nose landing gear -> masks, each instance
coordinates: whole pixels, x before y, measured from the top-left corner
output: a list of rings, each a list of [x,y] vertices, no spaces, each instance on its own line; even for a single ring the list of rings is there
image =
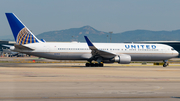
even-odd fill
[[[163,63],[164,61],[163,67],[167,67],[169,65],[168,60],[164,60]]]

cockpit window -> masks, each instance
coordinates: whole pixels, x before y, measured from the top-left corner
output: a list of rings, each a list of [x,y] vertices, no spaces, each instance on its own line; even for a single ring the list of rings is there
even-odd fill
[[[172,48],[171,48],[172,51],[176,49]]]

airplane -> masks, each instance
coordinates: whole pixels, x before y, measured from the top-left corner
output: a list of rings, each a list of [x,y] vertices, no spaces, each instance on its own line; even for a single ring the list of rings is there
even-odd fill
[[[92,43],[88,37],[84,36],[86,43],[75,42],[69,43],[48,42],[39,40],[19,19],[14,13],[5,13],[11,29],[15,39],[16,43],[13,47],[12,45],[10,48],[13,52],[14,51],[27,54],[50,59],[61,60],[87,60],[86,67],[94,67],[92,66],[103,67],[105,62],[106,63],[112,63],[117,62],[120,64],[128,64],[132,61],[162,61],[164,62],[163,67],[169,66],[168,65],[168,59],[170,59],[178,56],[179,54],[173,47],[163,44],[144,44],[122,43]],[[93,61],[95,61],[98,63],[93,63]]]

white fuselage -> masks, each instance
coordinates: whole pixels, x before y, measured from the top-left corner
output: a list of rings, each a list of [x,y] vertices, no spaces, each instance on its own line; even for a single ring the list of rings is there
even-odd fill
[[[94,43],[94,44],[97,48],[101,50],[106,51],[117,54],[117,55],[126,54],[131,56],[131,61],[156,61],[165,60],[178,56],[178,52],[175,50],[170,46],[162,44],[140,44],[118,43]],[[40,57],[52,59],[61,60],[86,60],[92,57],[91,51],[88,46],[87,43],[50,43],[47,42],[43,43],[35,43],[23,45],[34,49],[34,51],[18,50],[16,50],[16,51]]]

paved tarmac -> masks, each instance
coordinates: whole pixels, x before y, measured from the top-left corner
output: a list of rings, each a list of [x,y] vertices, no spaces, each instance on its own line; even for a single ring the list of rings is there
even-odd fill
[[[180,67],[177,65],[171,65],[168,67],[164,68],[161,66],[154,66],[151,64],[147,65],[135,64],[126,65],[110,64],[105,64],[105,67],[84,67],[84,64],[78,63],[0,63],[0,100],[5,101],[67,101],[120,101],[150,101],[154,100],[163,101],[176,101],[180,100]]]

